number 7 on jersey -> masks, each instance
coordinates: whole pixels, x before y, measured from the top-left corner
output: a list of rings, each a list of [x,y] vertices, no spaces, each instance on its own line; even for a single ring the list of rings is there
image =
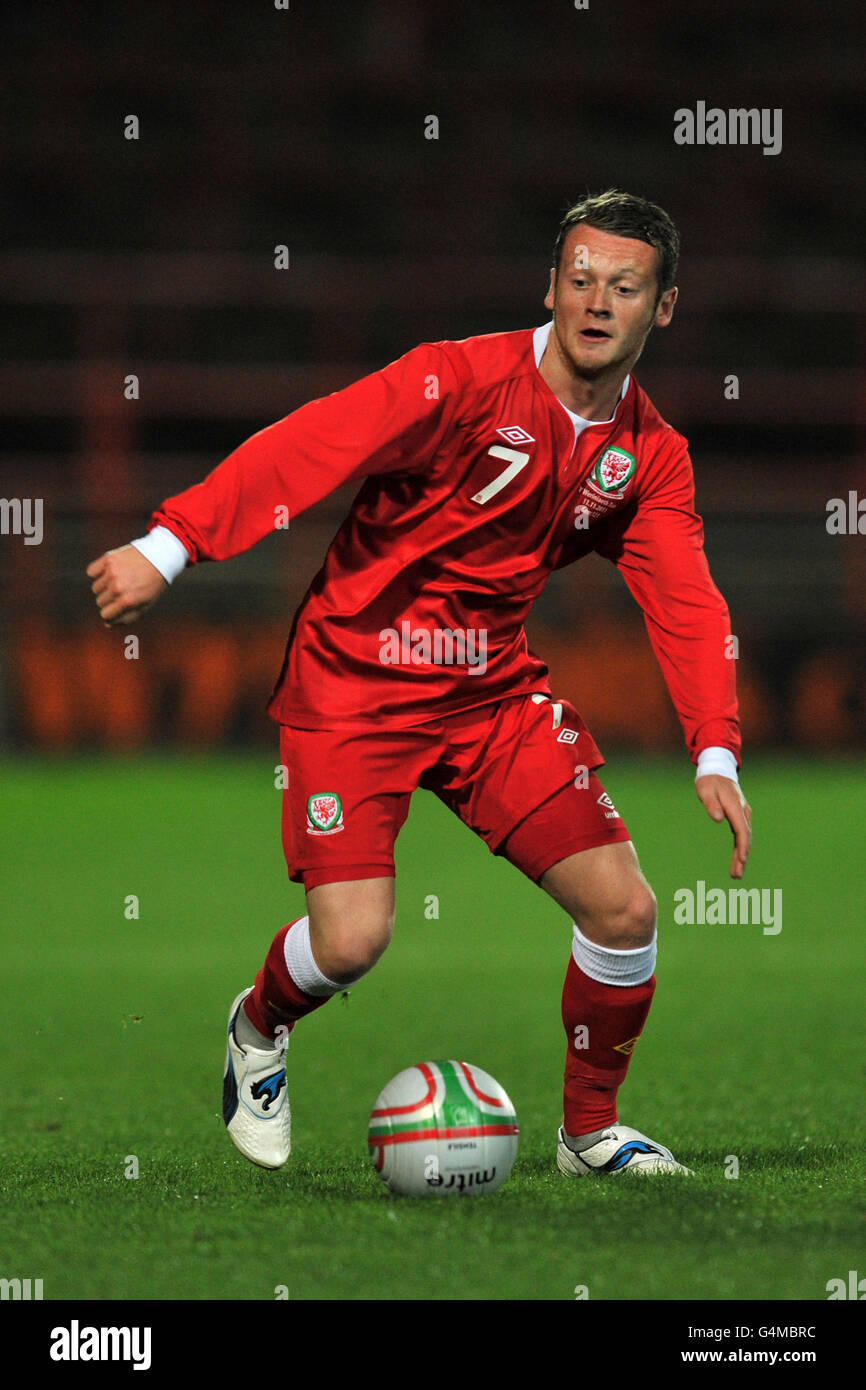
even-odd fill
[[[482,505],[486,503],[507,485],[525,466],[529,462],[530,454],[494,444],[487,452],[496,458],[509,460],[509,466],[499,475],[471,498],[472,502]]]

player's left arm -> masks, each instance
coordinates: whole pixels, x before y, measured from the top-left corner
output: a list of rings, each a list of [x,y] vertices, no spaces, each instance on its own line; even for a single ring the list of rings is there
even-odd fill
[[[712,580],[703,547],[703,526],[694,508],[694,479],[686,441],[671,430],[666,450],[654,464],[641,495],[624,514],[610,520],[596,549],[615,563],[643,611],[648,633],[684,732],[686,743],[696,768],[696,794],[714,822],[727,821],[735,838],[729,873],[735,878],[742,878],[751,848],[751,810],[738,783],[741,743],[730,618],[725,601]]]
[[[751,808],[745,798],[739,785],[738,779],[718,774],[700,775],[696,776],[696,793],[712,819],[717,822],[727,820],[734,835],[734,846],[730,868],[730,876],[738,879],[743,877],[751,848]]]

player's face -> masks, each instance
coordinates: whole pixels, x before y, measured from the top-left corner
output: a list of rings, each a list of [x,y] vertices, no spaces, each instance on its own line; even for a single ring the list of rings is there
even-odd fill
[[[616,236],[581,223],[570,232],[562,249],[559,271],[551,270],[551,283],[544,305],[553,311],[554,327],[561,351],[578,375],[596,376],[603,372],[628,371],[637,360],[652,326],[665,326],[670,322],[678,291],[674,288],[665,292],[656,305],[658,254],[653,246],[639,240]]]

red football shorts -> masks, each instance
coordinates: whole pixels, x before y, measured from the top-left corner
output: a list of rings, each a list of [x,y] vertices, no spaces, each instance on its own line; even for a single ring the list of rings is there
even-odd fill
[[[282,815],[283,844],[290,879],[309,889],[324,883],[394,875],[394,844],[408,813],[411,795],[419,787],[432,791],[497,854],[503,855],[534,881],[561,859],[585,849],[631,838],[594,771],[604,761],[580,715],[569,702],[536,701],[530,695],[503,699],[433,721],[397,729],[371,727],[321,731],[281,726],[281,760],[288,772]]]

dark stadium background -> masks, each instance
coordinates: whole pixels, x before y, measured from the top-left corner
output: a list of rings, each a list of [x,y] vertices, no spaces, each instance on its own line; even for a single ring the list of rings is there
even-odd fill
[[[2,497],[44,498],[44,542],[0,536],[0,741],[11,749],[67,750],[276,743],[263,711],[291,618],[352,495],[337,494],[244,557],[184,575],[154,613],[137,624],[140,659],[124,660],[122,632],[105,632],[96,619],[83,569],[99,552],[141,534],[156,503],[196,481],[253,430],[399,356],[418,342],[540,324],[555,226],[570,200],[613,184],[649,196],[670,210],[682,233],[681,296],[672,327],[652,334],[637,375],[665,417],[690,438],[711,566],[732,611],[747,745],[846,750],[865,741],[866,537],[827,535],[827,499],[866,492],[862,132],[862,15],[850,4],[615,4],[398,3],[199,4],[4,8],[5,114],[0,160],[4,217],[0,269]],[[609,564],[595,557],[554,577],[531,622],[531,643],[551,664],[555,688],[578,703],[605,750],[681,747],[680,733],[633,602]],[[703,99],[708,105],[783,108],[783,152],[765,157],[757,147],[686,148],[673,143],[674,111]],[[139,376],[140,400],[124,399],[124,379]],[[140,118],[140,139],[124,139],[126,115]],[[275,245],[289,247],[289,269],[274,269]],[[425,139],[426,116],[439,117],[439,140]],[[739,400],[725,399],[728,375],[739,377]]]
[[[594,1300],[580,1365],[598,1345],[602,1305],[651,1300],[653,1365],[662,1366],[659,1303],[683,1300],[684,1320],[716,1327],[715,1300],[733,1323],[812,1324],[832,1285],[863,1273],[862,973],[866,535],[828,535],[827,501],[866,493],[862,7],[850,3],[573,1],[331,0],[86,3],[0,8],[0,437],[0,501],[44,499],[43,543],[0,533],[0,944],[4,1046],[0,1047],[0,1281],[39,1279],[52,1320],[62,1301],[117,1300],[110,1322],[129,1322],[121,1302],[184,1300],[183,1342],[201,1357],[250,1356],[246,1320],[196,1335],[207,1300],[461,1300]],[[612,184],[661,202],[682,231],[681,296],[671,328],[653,333],[636,375],[664,416],[690,438],[712,571],[732,610],[745,738],[744,789],[754,806],[756,837],[744,885],[784,902],[784,923],[675,921],[682,886],[729,886],[730,832],[706,817],[639,611],[612,566],[596,557],[554,575],[531,620],[530,641],[552,668],[553,689],[581,709],[608,760],[603,781],[628,823],[659,904],[659,991],[622,1095],[621,1120],[669,1145],[695,1175],[672,1187],[566,1181],[553,1167],[564,1051],[559,1002],[572,925],[561,909],[422,790],[399,838],[395,941],[369,977],[297,1030],[289,1057],[294,1153],[278,1174],[250,1166],[228,1141],[219,1109],[226,1009],[253,978],[276,928],[304,913],[303,886],[287,883],[279,838],[276,729],[264,712],[293,614],[352,498],[344,490],[237,560],[188,571],[134,628],[139,657],[125,659],[129,629],[102,629],[84,571],[90,559],[143,533],[155,505],[199,479],[254,430],[429,341],[540,324],[557,222],[571,201]],[[502,1191],[478,1203],[399,1199],[385,1191],[366,1155],[369,1110],[388,1078],[420,1059],[456,1057],[484,1067],[507,1089],[520,1117],[520,1154]],[[674,111],[696,105],[783,109],[783,150],[675,145]],[[822,1367],[842,1344],[836,1317],[818,1349]],[[810,1301],[802,1319],[773,1300]],[[124,139],[126,116],[138,116],[140,139]]]

